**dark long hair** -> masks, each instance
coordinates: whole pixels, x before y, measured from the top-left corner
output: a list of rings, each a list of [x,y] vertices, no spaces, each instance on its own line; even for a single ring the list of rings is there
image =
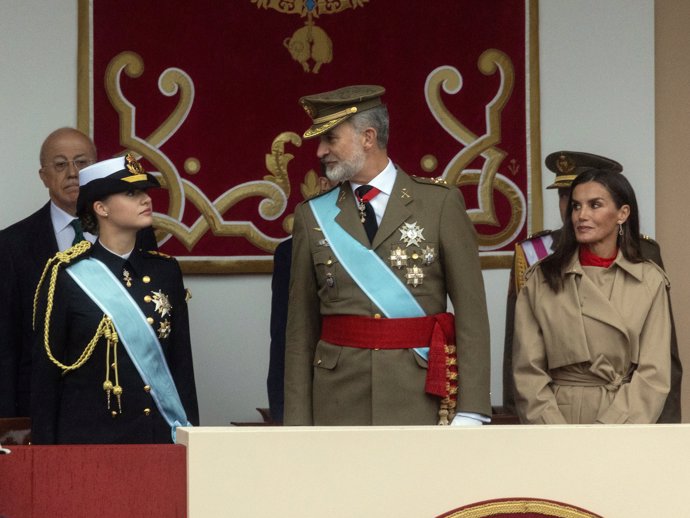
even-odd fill
[[[564,223],[561,234],[554,253],[542,261],[541,268],[545,278],[550,288],[557,293],[563,286],[564,275],[563,270],[573,255],[578,249],[579,245],[576,239],[572,219],[572,195],[576,186],[588,182],[597,182],[605,188],[611,196],[617,208],[627,204],[630,208],[630,213],[626,222],[622,225],[623,235],[618,235],[618,246],[625,258],[630,261],[635,263],[643,261],[641,253],[639,229],[639,211],[634,190],[625,176],[619,173],[608,170],[592,169],[579,174],[572,184]]]

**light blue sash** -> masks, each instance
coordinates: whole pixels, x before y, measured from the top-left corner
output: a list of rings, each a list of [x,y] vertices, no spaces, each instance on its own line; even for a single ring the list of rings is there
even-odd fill
[[[351,277],[376,306],[380,308],[387,318],[405,318],[426,316],[425,312],[407,288],[394,273],[373,250],[365,247],[334,221],[340,210],[335,203],[339,192],[338,188],[310,201],[309,204],[322,232],[336,257]],[[413,349],[423,358],[428,359],[428,346]]]
[[[152,327],[147,323],[145,315],[120,282],[103,263],[93,258],[88,258],[69,266],[66,270],[81,288],[113,322],[121,341],[145,384],[151,387],[150,393],[162,415],[171,428],[173,442],[175,442],[176,426],[192,426],[188,420],[159,342]]]

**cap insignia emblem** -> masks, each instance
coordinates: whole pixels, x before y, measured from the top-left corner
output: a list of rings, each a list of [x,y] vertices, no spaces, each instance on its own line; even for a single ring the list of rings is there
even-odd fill
[[[556,166],[559,172],[563,174],[569,174],[573,172],[575,168],[575,163],[571,159],[564,155],[560,155],[557,160]]]

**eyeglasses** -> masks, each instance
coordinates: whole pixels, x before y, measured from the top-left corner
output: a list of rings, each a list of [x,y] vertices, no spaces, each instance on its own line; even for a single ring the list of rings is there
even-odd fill
[[[77,171],[80,171],[89,165],[93,164],[93,161],[85,158],[79,158],[81,159],[69,160],[60,160],[52,163],[51,166],[58,172],[62,172],[66,170],[70,164],[73,164]]]

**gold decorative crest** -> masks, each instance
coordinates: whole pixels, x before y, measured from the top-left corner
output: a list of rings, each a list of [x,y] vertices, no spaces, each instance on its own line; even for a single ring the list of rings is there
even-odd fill
[[[298,14],[303,18],[308,18],[304,26],[296,30],[291,36],[284,39],[283,44],[293,59],[302,65],[304,72],[317,74],[322,64],[331,62],[333,58],[333,46],[332,41],[326,32],[321,28],[315,25],[313,18],[317,18],[323,14],[335,14],[346,10],[364,6],[369,0],[250,0],[259,8],[272,9],[285,14]]]

